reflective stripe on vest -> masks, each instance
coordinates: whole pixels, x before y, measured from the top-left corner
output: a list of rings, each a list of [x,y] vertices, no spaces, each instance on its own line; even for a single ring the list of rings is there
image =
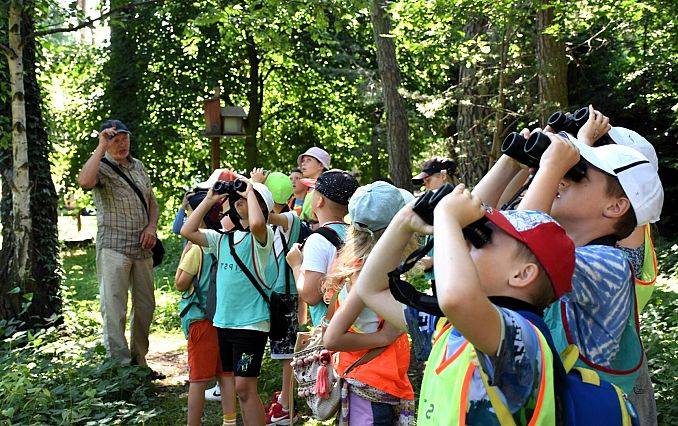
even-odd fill
[[[448,323],[434,344],[426,366],[420,394],[417,419],[417,425],[466,424],[466,417],[469,406],[469,391],[476,368],[473,348],[468,342],[464,342],[451,357],[446,358],[448,337],[453,329]],[[535,402],[535,407],[529,425],[555,425],[555,408],[553,370],[553,357],[545,339],[535,327],[540,347],[542,368],[538,395]],[[497,392],[501,393],[497,388],[493,388]]]
[[[657,259],[651,234],[651,227],[648,223],[645,227],[644,256],[642,268],[640,272],[640,276],[635,278],[636,296],[639,314],[646,305],[652,296],[658,273]]]

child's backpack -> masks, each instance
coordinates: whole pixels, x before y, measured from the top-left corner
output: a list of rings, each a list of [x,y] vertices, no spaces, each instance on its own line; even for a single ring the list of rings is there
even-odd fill
[[[639,424],[637,414],[633,406],[619,388],[608,382],[600,379],[596,371],[578,367],[573,367],[579,353],[575,345],[570,345],[558,356],[547,325],[540,316],[528,311],[517,311],[521,315],[532,323],[543,335],[554,355],[553,360],[554,386],[556,394],[556,416],[558,424],[569,425],[611,425],[635,426]],[[511,425],[515,424],[505,404],[498,395],[496,388],[486,385],[488,395],[499,420],[502,425]]]
[[[319,234],[332,244],[338,251],[343,247],[344,243],[342,239],[338,234],[338,233],[331,228],[327,226],[322,226],[317,229],[309,234],[306,239],[312,234]],[[300,242],[301,240],[301,231],[300,233]],[[302,247],[303,249],[303,242]]]
[[[200,280],[202,273],[204,252],[201,246],[200,248],[201,252],[202,256],[201,255],[198,271],[196,275],[193,278],[191,287],[192,291],[187,290],[182,293],[182,297],[180,301],[180,318],[183,319],[194,306],[201,310],[209,319],[213,318],[207,314],[210,297],[210,293],[216,294],[213,290],[216,286],[214,285],[216,273],[217,258],[212,254],[208,254],[211,260],[209,284],[207,294],[204,294],[200,287]]]

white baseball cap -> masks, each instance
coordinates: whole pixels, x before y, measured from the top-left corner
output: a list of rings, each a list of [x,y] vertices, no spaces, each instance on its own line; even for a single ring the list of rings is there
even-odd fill
[[[635,131],[621,127],[612,127],[608,134],[615,143],[621,145],[628,146],[643,154],[650,162],[657,171],[658,169],[658,157],[654,148],[649,141]]]
[[[264,201],[267,207],[267,211],[270,212],[273,210],[274,204],[273,197],[271,192],[266,185],[258,182],[252,182],[252,189],[258,193]]]
[[[581,156],[592,165],[606,173],[616,177],[630,202],[636,214],[637,226],[657,222],[660,217],[664,199],[663,188],[656,169],[648,159],[638,151],[628,146],[620,144],[613,144],[596,147],[592,147],[580,142],[572,136],[568,135],[569,139],[578,147]]]

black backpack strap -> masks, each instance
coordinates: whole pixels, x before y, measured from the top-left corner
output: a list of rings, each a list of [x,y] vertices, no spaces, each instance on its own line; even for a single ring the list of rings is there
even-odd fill
[[[342,247],[344,243],[337,233],[337,232],[326,226],[324,226],[317,229],[314,233],[320,234],[322,236],[334,246],[338,251]]]
[[[289,295],[291,291],[290,285],[290,281],[289,276],[291,272],[291,269],[288,263],[285,260],[284,264],[285,274],[285,295]],[[284,231],[281,230],[280,234],[281,236],[281,241],[283,249],[283,257],[287,255],[289,251],[288,243],[284,234]]]
[[[144,197],[140,190],[132,180],[126,175],[124,173],[118,166],[114,164],[105,157],[101,159],[101,162],[109,166],[110,168],[124,179],[134,191],[139,198],[145,210],[148,219],[150,220],[150,217],[148,207]]]
[[[234,242],[234,236],[232,232],[229,232],[228,235],[230,252],[237,264],[255,288],[260,294],[266,303],[270,305],[270,300],[268,295],[264,291],[256,278],[254,277],[252,273],[242,261],[237,254],[235,249]],[[258,242],[254,241],[255,245]]]

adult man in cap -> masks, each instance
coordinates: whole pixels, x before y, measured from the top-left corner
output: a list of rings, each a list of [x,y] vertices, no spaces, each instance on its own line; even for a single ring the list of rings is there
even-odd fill
[[[422,172],[412,178],[413,185],[418,188],[423,185],[426,190],[435,190],[437,189],[446,183],[453,183],[453,174],[456,169],[456,163],[453,161],[443,157],[434,157],[422,163],[421,171]]]
[[[100,127],[98,145],[79,173],[78,182],[84,190],[92,189],[97,212],[96,266],[100,290],[101,311],[103,322],[103,339],[108,355],[124,364],[146,365],[146,356],[149,344],[148,336],[155,306],[154,294],[152,249],[156,242],[157,221],[159,216],[157,202],[152,189],[150,179],[141,162],[130,155],[130,131],[120,120],[106,120]],[[129,347],[125,335],[128,290],[132,292],[131,329],[131,341]],[[125,179],[116,172],[116,168],[135,184],[144,198],[145,206],[135,191]],[[159,373],[152,373],[151,378],[159,378]]]

